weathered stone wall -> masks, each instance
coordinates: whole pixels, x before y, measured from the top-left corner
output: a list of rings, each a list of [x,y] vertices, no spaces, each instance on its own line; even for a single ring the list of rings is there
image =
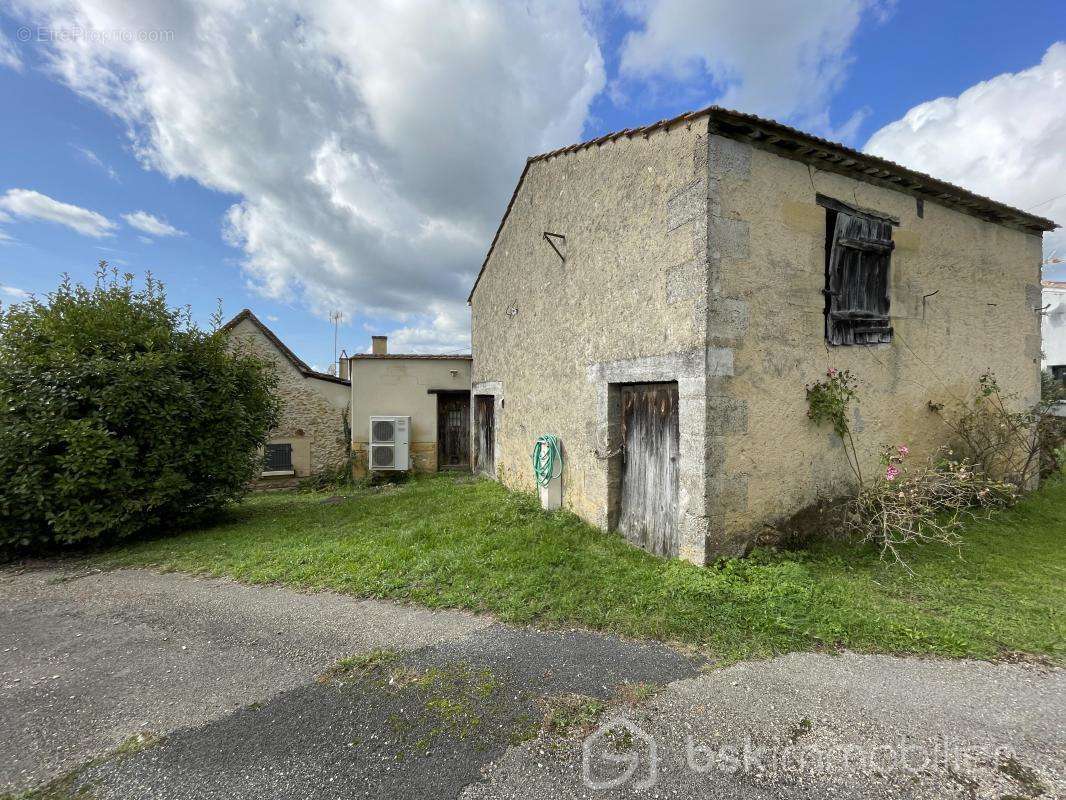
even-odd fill
[[[531,162],[472,299],[473,391],[496,396],[496,476],[515,489],[534,489],[528,453],[541,433],[560,435],[564,451],[564,505],[595,524],[609,526],[618,473],[614,452],[618,432],[610,427],[613,383],[677,380],[679,385],[681,442],[680,555],[694,561],[743,552],[760,528],[846,488],[852,477],[832,432],[808,422],[804,385],[823,377],[828,366],[852,370],[862,381],[854,425],[865,470],[875,469],[879,445],[907,443],[920,459],[947,441],[947,429],[928,403],[950,403],[973,392],[980,372],[989,367],[1021,406],[1038,398],[1040,238],[927,202],[920,218],[914,198],[707,133],[706,119]],[[876,346],[827,348],[824,336],[825,210],[815,202],[816,192],[898,217],[891,271],[894,341]],[[564,235],[562,262],[543,237],[545,231]]]
[[[253,322],[245,318],[229,332],[232,341],[275,366],[279,379],[277,394],[282,403],[281,419],[278,426],[271,432],[268,443],[293,444],[293,464],[296,477],[304,477],[326,468],[343,464],[347,458],[348,448],[344,433],[344,418],[350,403],[350,387],[339,383],[306,377],[284,356]]]
[[[530,451],[538,435],[552,432],[561,438],[564,456],[563,505],[600,527],[609,525],[609,482],[617,478],[609,456],[618,434],[608,424],[611,382],[679,381],[681,556],[703,562],[706,536],[706,385],[708,380],[707,323],[708,243],[707,122],[697,121],[531,163],[471,301],[474,392],[496,395],[496,474],[514,489],[534,490]],[[563,262],[542,235],[547,231],[566,236]],[[711,353],[712,374],[721,367],[719,352]],[[716,305],[714,315],[727,312]]]
[[[815,427],[806,417],[805,384],[823,378],[828,367],[851,370],[861,381],[853,424],[864,470],[875,471],[879,446],[906,443],[920,459],[947,441],[949,431],[928,403],[951,403],[973,393],[980,372],[992,368],[1004,389],[1018,394],[1018,404],[1035,402],[1039,395],[1039,286],[1040,238],[925,201],[923,218],[913,197],[819,169],[728,139],[712,136],[711,149],[717,199],[712,199],[711,250],[720,252],[720,292],[732,311],[723,328],[709,324],[710,340],[724,348],[722,362],[731,365],[721,387],[736,423],[724,443],[724,459],[713,470],[712,489],[724,531],[737,542],[766,522],[789,515],[825,495],[839,493],[852,479],[838,443],[828,427]],[[815,201],[816,192],[897,217],[902,223],[892,231],[896,247],[891,258],[891,312],[894,335],[892,343],[869,346],[827,347],[824,336],[824,310],[826,212]],[[714,152],[728,154],[715,165]]]

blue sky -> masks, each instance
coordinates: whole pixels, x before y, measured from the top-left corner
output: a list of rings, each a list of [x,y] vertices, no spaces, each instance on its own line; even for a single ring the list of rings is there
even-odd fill
[[[456,351],[467,344],[465,296],[526,155],[616,129],[639,125],[716,102],[776,118],[873,151],[1027,209],[1066,221],[1066,122],[1066,38],[1066,3],[828,1],[824,4],[654,0],[624,5],[561,2],[530,9],[487,1],[419,8],[276,2],[219,8],[170,0],[137,4],[0,1],[0,250],[0,301],[52,289],[63,271],[86,281],[100,258],[139,275],[149,269],[167,284],[172,302],[189,305],[205,324],[220,297],[227,316],[249,306],[307,361],[323,367],[332,359],[331,308],[347,312],[340,339],[349,351],[366,349],[371,331],[391,334],[395,349]],[[1047,277],[1066,277],[1066,270],[1050,265]]]

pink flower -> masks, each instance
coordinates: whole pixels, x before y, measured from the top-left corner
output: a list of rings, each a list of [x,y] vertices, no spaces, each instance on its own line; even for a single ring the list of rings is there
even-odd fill
[[[826,373],[828,377],[833,378],[837,376],[838,372],[837,368],[829,368]]]
[[[898,447],[898,451],[900,458],[904,458],[910,453],[909,448],[905,445],[901,445]]]
[[[899,468],[893,464],[888,467],[885,473],[885,477],[888,481],[892,481],[899,476],[900,472]]]

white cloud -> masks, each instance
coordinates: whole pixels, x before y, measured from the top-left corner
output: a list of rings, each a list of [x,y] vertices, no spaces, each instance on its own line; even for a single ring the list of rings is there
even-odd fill
[[[21,71],[23,66],[18,50],[14,43],[0,30],[0,67],[6,67],[17,71]]]
[[[142,210],[122,215],[123,219],[132,227],[151,236],[163,237],[186,236],[185,232],[171,225],[168,222]]]
[[[437,305],[426,314],[420,314],[411,319],[407,325],[388,332],[390,352],[401,353],[461,353],[470,351],[469,328],[469,311],[465,308],[448,307]]]
[[[868,140],[865,150],[1008,204],[1066,224],[1066,42],[1052,44],[1038,65],[1017,73],[1005,73],[971,87],[957,97],[944,97],[915,106],[901,119],[883,127]],[[1061,229],[1045,236],[1045,252],[1066,252],[1066,236]]]
[[[30,292],[19,288],[0,284],[0,294],[8,298],[12,301],[16,302],[30,298]]]
[[[603,60],[577,0],[558,0],[544,5],[492,0],[401,4],[279,0],[268,5],[214,1],[22,0],[16,7],[35,22],[87,29],[173,29],[171,42],[57,41],[47,53],[58,79],[127,123],[137,156],[169,177],[185,177],[240,197],[225,217],[226,240],[244,251],[244,268],[255,288],[277,298],[301,287],[307,304],[323,316],[332,308],[400,318],[423,313],[434,304],[460,309],[527,155],[580,139],[589,104],[604,84]]]
[[[101,159],[95,152],[88,148],[77,144],[70,145],[82,155],[85,160],[91,164],[98,167],[106,173],[110,179],[118,182],[119,178],[115,170]]]
[[[848,51],[861,20],[868,14],[881,18],[891,10],[892,3],[875,0],[823,0],[814,4],[805,0],[768,0],[764,2],[737,2],[733,0],[647,0],[633,4],[633,12],[644,27],[626,36],[621,49],[621,75],[634,80],[662,77],[678,80],[707,78],[719,94],[716,103],[748,112],[788,120],[814,131],[846,137],[854,133],[863,116],[853,116],[841,128],[832,128],[827,110],[830,98],[842,84],[851,61]]]
[[[21,218],[45,220],[61,224],[87,236],[98,238],[112,235],[116,225],[106,217],[96,212],[74,205],[61,202],[38,192],[24,189],[9,189],[6,194],[0,197],[0,210]]]

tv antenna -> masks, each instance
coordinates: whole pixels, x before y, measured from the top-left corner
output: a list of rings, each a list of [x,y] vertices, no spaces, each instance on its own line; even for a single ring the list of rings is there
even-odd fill
[[[336,365],[338,361],[338,336],[339,324],[343,317],[343,312],[337,310],[330,312],[330,320],[333,325],[333,364]]]

